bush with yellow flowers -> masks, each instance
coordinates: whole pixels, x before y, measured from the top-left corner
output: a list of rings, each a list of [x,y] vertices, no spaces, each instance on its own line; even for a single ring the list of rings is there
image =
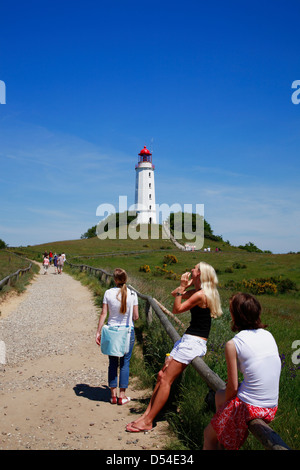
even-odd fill
[[[140,265],[139,271],[141,272],[150,273],[151,271],[150,266],[146,264],[141,266]]]
[[[163,263],[166,264],[174,264],[178,263],[178,259],[174,255],[168,254],[169,255],[165,255],[164,258]]]

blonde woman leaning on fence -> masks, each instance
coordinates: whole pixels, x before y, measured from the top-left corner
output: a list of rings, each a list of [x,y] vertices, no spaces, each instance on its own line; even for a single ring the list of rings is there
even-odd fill
[[[200,262],[190,272],[182,275],[179,287],[175,289],[172,293],[174,297],[173,313],[178,314],[191,310],[191,320],[190,325],[181,339],[175,343],[168,359],[159,373],[156,385],[153,392],[152,397],[145,413],[139,418],[126,426],[127,432],[141,432],[152,429],[153,425],[153,421],[168,400],[171,386],[174,381],[192,361],[197,356],[204,356],[206,353],[206,343],[209,335],[211,324],[211,317],[216,318],[222,314],[219,295],[217,288],[218,280],[215,271],[213,267],[204,262]],[[194,288],[187,291],[193,284]]]

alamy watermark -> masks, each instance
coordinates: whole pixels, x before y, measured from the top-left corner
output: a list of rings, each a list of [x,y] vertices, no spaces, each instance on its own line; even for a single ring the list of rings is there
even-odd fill
[[[0,104],[6,104],[6,86],[4,81],[0,80]]]
[[[128,208],[127,201],[127,196],[119,196],[119,206],[117,210],[112,204],[104,203],[98,206],[96,212],[96,216],[105,217],[97,224],[97,235],[99,239],[130,239],[134,240],[141,239],[145,240],[149,239],[169,239],[173,237],[178,241],[184,238],[187,249],[202,249],[204,242],[204,204],[184,204],[182,208],[181,204],[175,203],[170,206],[164,203],[155,205],[157,220],[161,222],[161,230],[158,223],[138,224],[138,214],[141,212],[147,212],[147,207],[135,204]],[[132,217],[128,224],[128,216]],[[189,242],[192,244],[188,247]]]
[[[291,97],[292,103],[296,105],[300,103],[300,80],[294,80],[291,87],[292,89],[296,89],[296,91],[294,91]]]
[[[1,340],[0,343],[0,364],[6,364],[6,347],[5,342]]]
[[[300,361],[300,340],[295,340],[292,344],[292,349],[296,349],[296,351],[292,354],[292,363],[296,365],[299,365]],[[297,349],[295,348],[299,348]]]

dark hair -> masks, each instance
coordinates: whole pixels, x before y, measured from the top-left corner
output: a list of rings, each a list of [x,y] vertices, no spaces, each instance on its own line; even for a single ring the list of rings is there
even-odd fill
[[[268,326],[261,322],[261,306],[257,299],[253,296],[249,294],[245,293],[237,293],[230,298],[230,311],[232,316],[231,331],[239,331],[243,330],[250,329],[266,328]]]

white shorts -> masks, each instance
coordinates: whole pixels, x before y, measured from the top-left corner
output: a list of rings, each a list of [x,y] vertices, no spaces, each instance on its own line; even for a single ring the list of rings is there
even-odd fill
[[[194,335],[184,334],[181,339],[176,342],[170,354],[170,358],[171,357],[179,362],[186,364],[190,364],[193,359],[198,356],[202,357],[206,354],[207,348],[206,344],[207,342],[206,340]]]

